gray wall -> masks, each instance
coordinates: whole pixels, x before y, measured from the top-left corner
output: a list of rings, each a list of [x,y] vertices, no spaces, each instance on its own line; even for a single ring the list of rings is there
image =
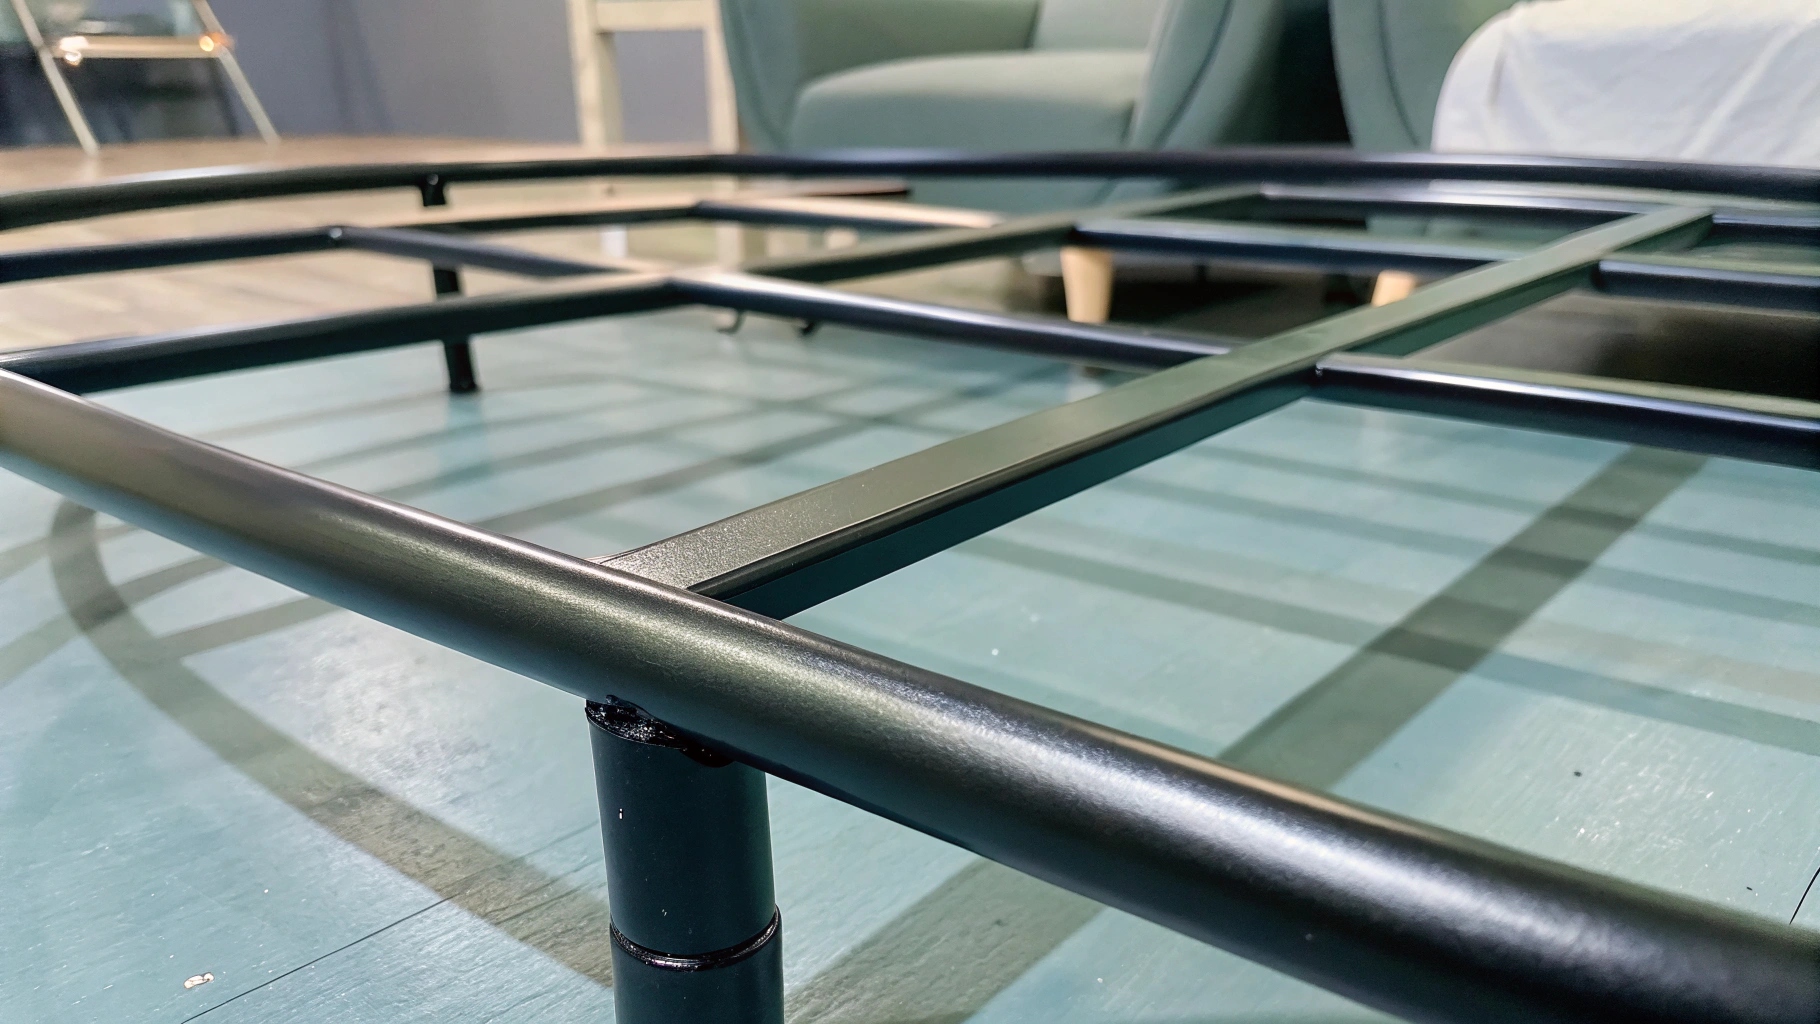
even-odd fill
[[[707,111],[705,60],[699,31],[665,31],[622,35],[616,42],[623,94],[624,126],[627,141],[646,142],[706,143],[709,135]]]
[[[438,135],[545,141],[574,141],[577,131],[564,0],[215,0],[214,7],[236,42],[246,72],[281,133]],[[667,32],[622,36],[619,47],[628,141],[706,141],[705,91],[699,38],[695,33]]]
[[[214,5],[227,31],[235,38],[236,54],[260,98],[281,131],[296,134],[344,133],[355,121],[353,107],[338,68],[344,57],[335,48],[325,0],[222,0]]]

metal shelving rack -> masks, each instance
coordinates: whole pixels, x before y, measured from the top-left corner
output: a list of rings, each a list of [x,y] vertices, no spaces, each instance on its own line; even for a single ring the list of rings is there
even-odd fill
[[[278,142],[278,134],[234,55],[231,37],[226,33],[207,0],[188,0],[203,31],[197,35],[143,36],[66,34],[48,37],[25,0],[9,0],[29,43],[73,133],[84,151],[92,155],[99,152],[99,144],[64,73],[64,65],[74,67],[86,61],[113,59],[214,60],[221,68],[261,136],[267,142]]]
[[[1820,314],[1820,269],[1711,258],[1697,244],[1729,239],[1820,247],[1820,173],[1706,166],[1264,150],[1150,154],[696,156],[205,171],[0,195],[0,227],[214,200],[412,186],[432,205],[464,182],[630,175],[1116,175],[1173,178],[1196,188],[1124,206],[957,226],[954,211],[775,195],[636,200],[511,216],[450,212],[413,226],[341,227],[0,254],[0,281],[348,247],[556,279],[516,291],[363,312],[0,353],[0,464],[86,504],[324,599],[588,699],[602,806],[607,846],[616,998],[624,1022],[782,1022],[779,921],[772,901],[763,773],[773,773],[1398,1016],[1420,1021],[1810,1022],[1820,1018],[1820,936],[1575,869],[1284,784],[816,636],[778,620],[1304,396],[1820,469],[1820,403],[1566,374],[1516,372],[1422,361],[1421,349],[1571,289]],[[154,427],[79,397],[85,392],[414,343],[461,345],[475,333],[694,303],[887,330],[1156,371],[1093,396],[992,427],[633,551],[584,560],[339,487]],[[1402,299],[1249,342],[941,307],[827,288],[832,281],[1057,245],[1131,248],[1347,274],[1395,270],[1448,275]],[[650,270],[556,259],[460,238],[463,232],[688,218],[894,231],[856,246],[723,269]],[[1574,229],[1539,248],[1504,249],[1257,224],[1259,209],[1290,217],[1494,214]],[[1537,190],[1564,183],[1657,191]],[[1507,182],[1460,191],[1435,183]]]

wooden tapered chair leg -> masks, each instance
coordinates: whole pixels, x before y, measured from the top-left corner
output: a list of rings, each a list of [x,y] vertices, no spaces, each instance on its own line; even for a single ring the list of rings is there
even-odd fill
[[[1372,306],[1380,306],[1407,298],[1422,282],[1414,275],[1404,271],[1386,270],[1378,274],[1371,301]]]
[[[1113,263],[1111,251],[1071,246],[1062,248],[1060,255],[1066,311],[1070,320],[1086,323],[1105,323],[1109,317],[1113,284]]]

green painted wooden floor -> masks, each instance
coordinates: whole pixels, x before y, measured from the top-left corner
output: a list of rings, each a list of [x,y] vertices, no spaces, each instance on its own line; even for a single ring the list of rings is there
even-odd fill
[[[797,617],[803,626],[1074,713],[1508,844],[1778,919],[1820,924],[1820,898],[1796,912],[1820,862],[1820,475],[1306,402],[1216,438]],[[603,877],[580,702],[204,559],[6,476],[0,493],[0,1022],[603,1021],[611,1019]],[[805,343],[774,323],[722,338],[696,310],[493,336],[478,343],[484,393],[447,397],[435,349],[419,348],[113,393],[107,404],[253,455],[582,555],[604,554],[666,535],[1103,386],[1041,360],[829,329]],[[793,1021],[1328,1024],[1375,1014],[790,785],[770,790]]]

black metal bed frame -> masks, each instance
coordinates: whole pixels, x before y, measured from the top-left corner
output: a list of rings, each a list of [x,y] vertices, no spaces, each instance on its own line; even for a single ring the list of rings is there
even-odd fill
[[[452,183],[604,176],[1090,175],[1156,179],[1197,188],[1107,208],[1003,220],[932,209],[758,196],[633,199],[538,215],[455,214],[418,227],[339,227],[0,254],[0,282],[354,246],[431,262],[439,301],[370,311],[0,353],[0,464],[89,505],[347,608],[587,698],[608,859],[616,1002],[625,1024],[678,1021],[782,1022],[780,925],[773,901],[763,772],[787,779],[1412,1021],[1820,1021],[1820,936],[1603,877],[1303,790],[834,642],[777,621],[1098,483],[1305,396],[1820,469],[1820,404],[1713,390],[1443,364],[1403,357],[1570,289],[1820,313],[1820,269],[1702,257],[1689,248],[1708,237],[1820,244],[1820,174],[1752,168],[1287,150],[1204,153],[702,155],[192,171],[0,195],[0,228],[209,201],[411,186],[436,207]],[[91,404],[84,392],[422,342],[444,343],[454,391],[475,387],[468,337],[476,333],[692,303],[888,330],[1156,372],[628,552],[585,561],[237,455]],[[1255,342],[958,309],[829,289],[831,281],[1060,245],[1180,253],[1204,260],[1362,273],[1395,268],[1447,276],[1392,304],[1359,308]],[[685,218],[896,230],[856,246],[721,268],[655,272],[558,259],[458,237],[464,232]],[[1530,250],[1246,223],[1260,207],[1295,218],[1497,215],[1578,229]],[[561,279],[491,296],[459,296],[461,266]],[[1507,183],[1464,191],[1431,185],[1458,181]]]

